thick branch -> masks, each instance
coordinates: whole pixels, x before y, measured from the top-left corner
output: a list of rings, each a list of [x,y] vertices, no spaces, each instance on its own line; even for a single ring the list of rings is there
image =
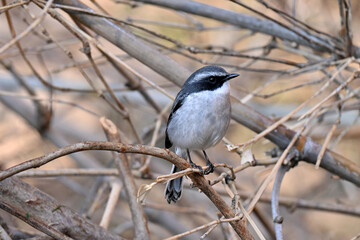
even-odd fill
[[[191,73],[186,69],[168,57],[153,49],[148,45],[137,38],[132,34],[124,30],[110,21],[104,18],[92,16],[82,13],[78,13],[68,10],[69,14],[80,22],[108,40],[126,52],[166,78],[177,85],[180,86]],[[338,155],[332,152],[327,150],[324,155],[322,162],[320,166],[332,173],[359,186],[360,186],[360,167]],[[273,121],[255,110],[243,104],[236,104],[233,108],[232,115],[233,119],[257,133],[261,132],[273,123]],[[295,145],[301,154],[301,159],[310,163],[315,164],[320,150],[321,150],[321,145],[308,138],[301,136]],[[296,133],[281,124],[278,128],[265,137],[284,150]],[[56,2],[62,4],[89,9],[84,5],[74,0],[57,0]],[[176,4],[174,0],[169,2]],[[183,2],[179,0],[179,5]],[[187,0],[184,4],[189,4]]]
[[[88,15],[83,13],[78,13],[68,10],[66,11],[77,21],[88,27],[129,54],[152,69],[158,69],[165,68],[172,69],[172,71],[165,74],[158,72],[166,78],[177,79],[178,84],[182,83],[183,75],[182,70],[186,71],[185,69],[179,68],[171,68],[177,63],[170,58],[163,55],[158,51],[152,48],[129,32],[119,27],[107,19]],[[59,4],[68,5],[75,7],[83,8],[92,11],[94,11],[77,0],[55,0],[54,2]],[[153,56],[159,55],[163,56],[160,58],[154,58],[151,60]]]
[[[56,200],[38,189],[22,181],[15,177],[11,177],[4,180],[0,181],[0,208],[10,213],[26,222],[35,228],[36,228],[57,239],[107,239],[118,240],[122,239],[121,237],[111,234],[104,229],[84,218],[71,209],[58,203]]]
[[[0,184],[6,181],[4,179],[22,171],[32,168],[36,168],[62,156],[77,152],[89,150],[103,150],[114,151],[122,153],[133,153],[144,154],[153,156],[164,159],[176,165],[181,170],[183,170],[191,167],[187,161],[167,149],[164,149],[142,145],[134,145],[109,142],[86,141],[81,143],[77,143],[60,149],[44,156],[27,161],[1,172],[0,173]],[[219,195],[209,184],[207,180],[200,174],[195,173],[189,175],[189,177],[199,189],[207,195],[207,196],[224,216],[226,219],[234,218],[235,216],[232,210]],[[253,239],[253,238],[246,228],[244,221],[231,221],[230,224],[242,239]]]
[[[307,39],[284,27],[276,23],[269,20],[262,19],[228,10],[223,9],[200,3],[192,1],[163,0],[162,0],[134,0],[136,1],[156,5],[163,7],[185,12],[213,19],[224,22],[243,28],[262,33],[285,40],[298,43],[298,44],[310,47],[316,50],[327,51],[331,48],[327,42],[315,36],[308,34],[302,30],[298,29],[303,34],[307,36]],[[330,47],[325,48],[320,45],[329,46]]]

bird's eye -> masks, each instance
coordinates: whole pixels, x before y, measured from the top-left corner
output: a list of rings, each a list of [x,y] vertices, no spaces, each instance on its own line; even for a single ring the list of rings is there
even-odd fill
[[[215,83],[216,79],[215,77],[210,77],[209,80],[210,83]]]

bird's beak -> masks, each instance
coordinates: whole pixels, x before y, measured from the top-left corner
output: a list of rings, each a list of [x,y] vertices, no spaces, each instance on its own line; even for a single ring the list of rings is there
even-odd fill
[[[225,81],[227,81],[240,75],[238,74],[228,74],[225,79]]]

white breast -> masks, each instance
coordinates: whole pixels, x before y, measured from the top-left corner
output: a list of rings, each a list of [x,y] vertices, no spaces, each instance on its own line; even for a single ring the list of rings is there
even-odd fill
[[[225,134],[229,124],[231,111],[229,95],[229,85],[227,81],[222,87],[212,91],[204,91],[191,94],[186,98],[182,106],[174,114],[171,121],[168,126],[168,136],[175,147],[186,149],[200,149],[204,150],[218,143],[222,139]]]

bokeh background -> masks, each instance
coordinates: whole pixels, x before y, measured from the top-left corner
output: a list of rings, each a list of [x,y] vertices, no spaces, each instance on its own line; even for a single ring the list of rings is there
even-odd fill
[[[83,44],[58,21],[47,15],[43,21],[20,41],[25,54],[38,73],[49,83],[62,89],[50,88],[41,83],[24,59],[15,45],[0,54],[0,168],[5,169],[25,161],[51,152],[61,147],[85,140],[105,141],[106,137],[98,119],[102,116],[111,119],[124,134],[128,143],[138,143],[129,123],[102,98],[88,83],[79,69],[85,72],[92,80],[97,89],[105,89],[82,50]],[[334,74],[341,64],[302,72],[292,65],[241,57],[217,55],[210,51],[232,51],[253,56],[260,56],[305,64],[313,61],[306,54],[324,59],[332,56],[328,53],[320,52],[266,35],[211,19],[133,1],[81,1],[97,12],[123,20],[178,41],[184,46],[178,46],[160,37],[125,24],[119,25],[192,72],[208,63],[223,66],[230,72],[237,72],[241,76],[231,81],[233,105],[241,101],[270,118],[277,119],[285,115],[312,96],[328,79],[321,70]],[[164,115],[160,115],[137,90],[128,88],[127,79],[90,43],[92,56],[102,75],[114,91],[118,99],[127,109],[142,143],[150,145],[158,122],[161,118],[161,125],[156,135],[156,146],[164,148],[164,133],[170,98],[147,84],[142,79],[137,79]],[[190,230],[217,218],[215,206],[203,195],[191,187],[187,179],[182,199],[175,205],[168,205],[163,196],[164,184],[158,184],[148,194],[145,207],[152,239],[161,239]],[[302,162],[287,173],[281,187],[281,197],[344,205],[359,208],[359,190],[354,184],[339,179],[323,169],[315,169],[314,165]],[[37,187],[62,203],[86,215],[96,224],[100,221],[110,190],[108,182],[113,177],[79,176],[39,177],[23,177],[23,180]],[[283,217],[284,239],[351,239],[360,233],[360,221],[359,216],[303,208],[294,205],[286,207],[281,206],[280,211]],[[338,1],[284,0],[280,1],[268,0],[268,4],[327,34],[341,39],[343,35]],[[355,97],[347,102],[352,108],[342,112],[338,126],[329,145],[334,151],[359,164],[360,151],[359,102]],[[50,170],[81,168],[113,168],[111,153],[90,151],[59,158],[39,169]],[[177,86],[90,30],[93,37],[128,65],[174,97],[179,90]],[[335,104],[341,97],[346,97],[348,92],[343,90],[340,95],[329,99],[324,106],[330,106],[311,121],[304,134],[322,144],[332,126],[337,120],[339,115]],[[272,165],[249,167],[237,174],[236,182],[239,193],[251,195],[266,177]],[[126,196],[123,190],[108,230],[132,239],[132,224]],[[20,34],[42,11],[34,2],[9,9],[15,31]],[[169,173],[171,165],[163,160],[151,157],[148,173],[135,177],[137,186],[151,183],[156,176]],[[271,210],[268,202],[259,202],[253,217],[267,239],[272,239],[271,226]],[[226,163],[235,167],[241,164],[241,156],[234,152],[228,152],[224,142],[207,151],[213,162]],[[255,133],[233,120],[225,137],[234,144],[241,144],[254,137]],[[51,115],[49,125],[39,132],[36,105],[15,73],[36,93],[36,97]],[[310,102],[286,124],[290,129],[297,130],[305,123],[296,119],[325,97],[339,85],[331,82],[328,88]],[[274,144],[264,138],[249,147],[257,160],[269,160],[268,152],[275,148]],[[261,18],[256,13],[230,1],[197,1],[205,4]],[[360,2],[351,1],[351,27],[354,45],[359,45]],[[12,39],[4,11],[0,9],[0,45],[3,46]],[[291,26],[278,14],[255,1],[246,1],[247,5],[268,16]],[[0,210],[1,215],[9,225],[26,232],[36,233],[36,230]],[[219,225],[206,239],[227,239],[235,236],[231,234],[225,234]],[[134,171],[139,169],[143,163],[140,155],[130,155]],[[230,204],[231,200],[226,194],[221,183],[214,186]],[[207,230],[203,230],[181,239],[197,239]],[[210,53],[191,53],[185,47],[207,50]],[[225,169],[219,169],[205,178],[214,179]],[[269,50],[264,47],[273,41],[282,45]],[[344,69],[339,76],[346,80],[352,73]],[[96,191],[97,205],[92,204],[94,200],[90,197],[92,191]],[[54,8],[65,18],[72,21],[62,9]],[[198,163],[205,164],[200,155],[193,154]],[[359,90],[359,83],[355,80],[350,87]],[[349,67],[358,70],[358,64],[355,60]],[[223,224],[226,232],[232,231],[227,224]],[[269,195],[272,190],[270,185],[264,195]],[[270,97],[265,96],[286,89]],[[105,97],[110,98],[108,92],[104,91]],[[186,208],[193,212],[181,212]],[[73,62],[69,57],[68,52],[72,54]],[[295,86],[300,87],[290,90],[285,90]],[[8,5],[15,2],[5,1]]]

